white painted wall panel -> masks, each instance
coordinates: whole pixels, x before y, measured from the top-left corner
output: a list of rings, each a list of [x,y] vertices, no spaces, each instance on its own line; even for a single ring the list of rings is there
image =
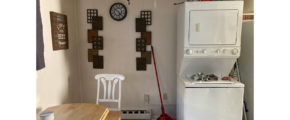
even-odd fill
[[[95,74],[108,73],[112,73],[123,74],[126,79],[122,83],[122,90],[121,109],[152,109],[153,116],[159,116],[161,112],[161,109],[153,62],[147,65],[147,71],[136,71],[136,58],[141,57],[141,53],[135,51],[135,39],[141,37],[141,32],[135,32],[135,18],[139,18],[141,10],[152,10],[152,25],[147,26],[147,31],[152,31],[152,43],[154,46],[155,54],[160,82],[162,92],[168,94],[168,100],[164,100],[166,114],[168,112],[171,116],[175,116],[176,92],[176,55],[177,11],[178,6],[172,5],[176,2],[182,2],[185,0],[156,0],[157,5],[154,9],[154,0],[130,0],[130,5],[128,5],[126,0],[77,0],[77,15],[79,39],[82,86],[83,102],[95,103],[97,91],[97,82],[94,78]],[[87,49],[91,49],[92,47],[91,43],[87,43],[87,30],[92,28],[91,25],[86,22],[86,9],[98,9],[98,14],[103,17],[103,26],[104,30],[99,30],[99,36],[104,36],[104,50],[100,50],[99,53],[104,56],[104,69],[93,69],[93,63],[87,61]],[[128,15],[124,20],[119,22],[112,19],[109,14],[109,9],[112,4],[118,2],[120,2],[126,5],[128,11]],[[144,102],[144,94],[149,94],[149,104]]]

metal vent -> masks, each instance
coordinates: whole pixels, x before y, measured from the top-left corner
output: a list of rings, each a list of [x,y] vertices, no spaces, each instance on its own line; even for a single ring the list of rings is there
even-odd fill
[[[141,119],[151,119],[151,110],[121,110],[121,119],[132,119],[136,120]]]

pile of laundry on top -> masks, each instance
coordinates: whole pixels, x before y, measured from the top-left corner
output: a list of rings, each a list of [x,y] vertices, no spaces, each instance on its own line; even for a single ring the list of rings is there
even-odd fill
[[[198,80],[203,81],[214,81],[212,80],[217,81],[218,80],[218,76],[217,76],[213,74],[205,75],[204,73],[200,72],[197,74],[192,75],[192,79],[197,80],[195,81],[200,81]],[[223,80],[231,81],[231,78],[227,76],[223,76],[225,77],[222,77],[222,81]]]

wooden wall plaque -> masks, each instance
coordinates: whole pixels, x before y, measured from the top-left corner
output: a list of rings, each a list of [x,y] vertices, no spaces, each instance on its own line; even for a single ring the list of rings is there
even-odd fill
[[[88,30],[88,43],[92,43],[92,37],[94,36],[98,36],[98,31],[96,30]]]
[[[93,68],[98,69],[103,69],[104,68],[103,61],[103,56],[93,56]]]
[[[68,49],[69,47],[68,30],[67,20],[67,16],[63,14],[58,13],[50,11],[51,27],[52,42],[53,50],[59,50]]]
[[[93,36],[93,42],[92,40],[93,45],[92,43],[93,46],[93,49],[103,50],[103,37],[99,36]]]
[[[146,45],[151,45],[151,32],[141,32],[141,38],[146,38]]]
[[[98,50],[94,49],[88,49],[88,62],[93,62],[93,56],[98,56]]]
[[[146,39],[144,38],[137,38],[136,41],[136,51],[139,52],[146,52]]]
[[[146,19],[144,18],[136,18],[136,32],[146,32]]]
[[[141,58],[146,58],[146,62],[147,64],[151,64],[151,51],[147,51],[145,52],[141,52]]]
[[[98,10],[96,9],[87,9],[87,23],[92,23],[92,17],[94,16],[98,16]]]
[[[103,18],[98,16],[93,16],[92,25],[92,29],[95,30],[103,30]]]
[[[146,20],[146,25],[151,25],[152,23],[152,12],[150,11],[141,11],[140,14],[141,14],[141,18],[145,18]]]
[[[136,58],[136,61],[137,65],[135,66],[137,66],[136,70],[146,70],[146,58]]]

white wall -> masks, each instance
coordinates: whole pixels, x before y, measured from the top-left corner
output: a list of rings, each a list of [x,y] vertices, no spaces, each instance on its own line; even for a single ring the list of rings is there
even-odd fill
[[[244,98],[247,105],[248,110],[247,115],[248,120],[254,120],[254,21],[252,20],[248,20],[243,22],[242,30],[241,45],[241,55],[239,59],[239,67],[241,76],[241,80],[245,85]]]
[[[244,0],[244,11],[242,12],[247,13],[254,13],[254,0]]]
[[[95,74],[108,73],[114,73],[123,74],[126,78],[122,83],[122,98],[121,109],[152,109],[155,116],[159,116],[161,113],[159,96],[153,63],[148,65],[146,71],[136,71],[136,58],[141,57],[141,53],[135,51],[135,42],[136,38],[140,38],[140,32],[135,32],[135,18],[140,18],[140,10],[148,10],[152,11],[152,25],[147,27],[147,31],[152,31],[152,44],[154,47],[157,63],[158,71],[162,92],[168,94],[168,100],[164,100],[165,107],[165,111],[172,116],[176,115],[176,68],[176,50],[177,16],[177,6],[172,5],[176,2],[181,2],[185,0],[156,0],[157,4],[157,8],[154,8],[154,0],[131,0],[129,5],[127,4],[127,0],[77,0],[77,17],[79,38],[81,71],[83,102],[88,103],[95,103],[97,91],[97,82],[94,78]],[[98,9],[98,14],[103,17],[104,24],[103,25],[104,30],[99,31],[99,36],[104,36],[104,50],[99,50],[99,54],[104,56],[104,69],[93,69],[93,63],[88,61],[88,55],[87,51],[92,48],[92,44],[87,42],[87,30],[92,28],[91,25],[86,22],[86,9]],[[109,10],[112,4],[118,2],[122,3],[126,5],[129,14],[124,20],[119,22],[112,19],[109,14]],[[149,94],[150,104],[144,102],[144,94]],[[151,51],[149,48],[147,51]]]
[[[76,25],[75,4],[74,0],[40,0],[40,6],[43,26],[44,50],[44,55],[46,67],[44,69],[37,71],[37,86],[36,88],[37,92],[36,101],[37,101],[36,105],[36,109],[37,113],[38,113],[44,110],[48,107],[66,103],[81,102],[79,72],[79,65],[77,44]],[[66,14],[68,18],[68,25],[69,49],[63,50],[53,51],[52,47],[50,19],[50,11],[58,12],[59,13]]]
[[[254,13],[254,0],[210,0],[213,1],[244,1],[244,8],[243,13]]]

